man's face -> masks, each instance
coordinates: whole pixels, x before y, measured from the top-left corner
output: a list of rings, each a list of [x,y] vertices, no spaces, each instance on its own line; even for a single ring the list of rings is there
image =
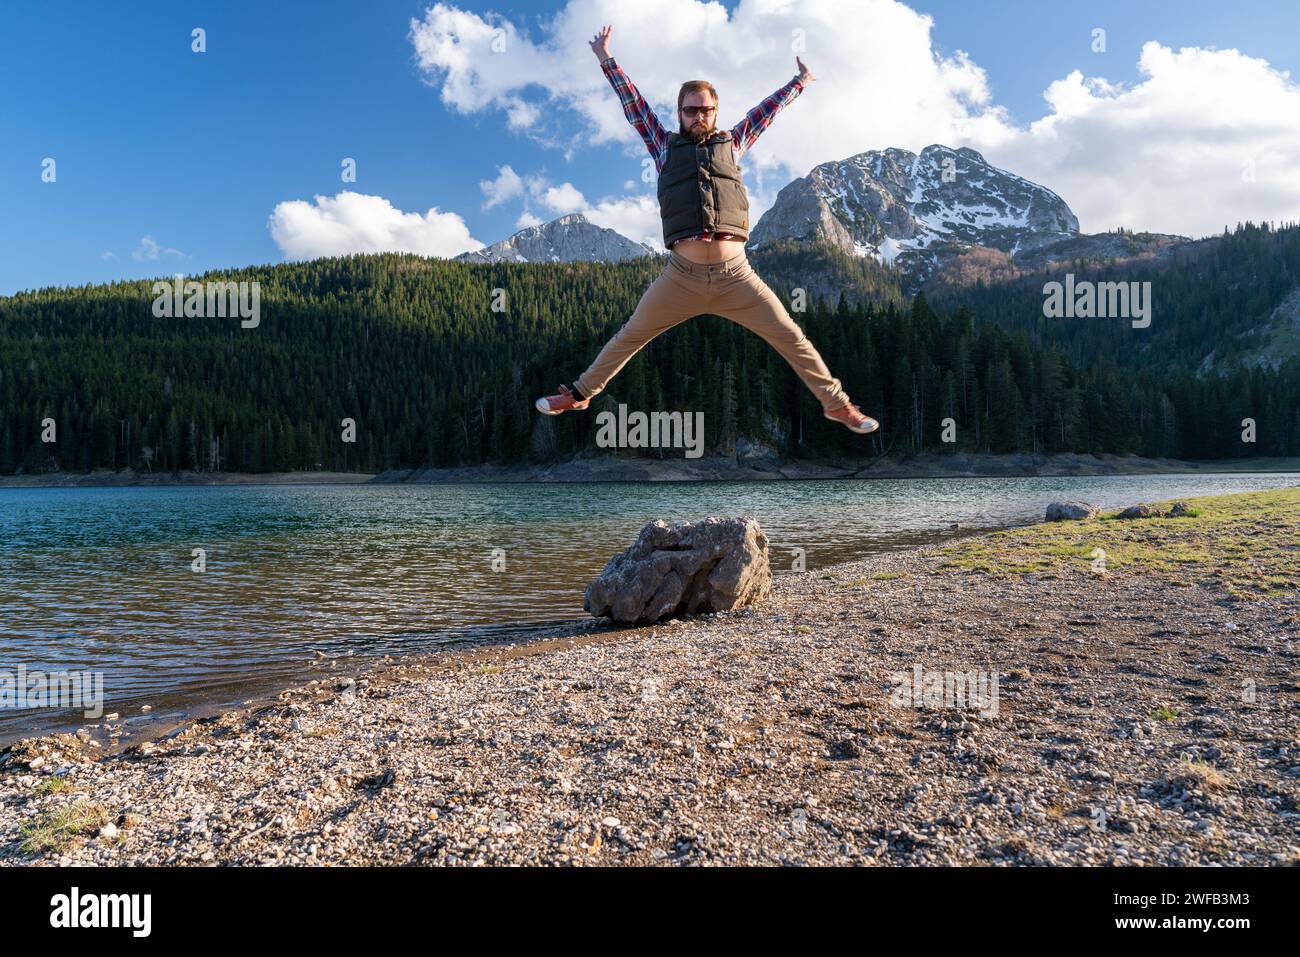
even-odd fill
[[[682,107],[679,112],[680,135],[698,143],[707,138],[715,129],[717,113],[715,101],[708,91],[695,91],[688,94],[683,101]]]

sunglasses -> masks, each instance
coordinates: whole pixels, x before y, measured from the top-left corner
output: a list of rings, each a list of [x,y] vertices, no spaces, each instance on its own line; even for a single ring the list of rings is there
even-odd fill
[[[681,108],[682,112],[688,117],[692,118],[702,114],[706,115],[710,115],[716,111],[717,107],[705,107],[687,106]]]

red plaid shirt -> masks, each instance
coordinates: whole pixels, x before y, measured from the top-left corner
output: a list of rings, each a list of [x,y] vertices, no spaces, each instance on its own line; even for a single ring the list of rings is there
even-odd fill
[[[601,62],[601,68],[619,97],[626,117],[641,136],[654,160],[657,172],[661,172],[667,157],[670,132],[663,126],[637,89],[612,56]],[[771,123],[777,113],[795,99],[803,90],[803,82],[797,76],[748,112],[742,121],[732,128],[733,156],[738,165],[741,157]],[[703,233],[687,238],[708,240],[738,238],[729,233]]]

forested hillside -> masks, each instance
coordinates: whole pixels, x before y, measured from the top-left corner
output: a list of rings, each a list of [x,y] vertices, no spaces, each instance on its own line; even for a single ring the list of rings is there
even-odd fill
[[[0,299],[0,473],[111,468],[259,471],[305,469],[358,470],[564,458],[594,448],[594,414],[541,417],[531,400],[576,376],[632,312],[643,290],[663,270],[663,258],[617,263],[477,264],[386,253],[236,270],[187,278],[260,282],[262,315],[256,328],[241,328],[238,318],[156,318],[150,281],[43,290]],[[878,302],[860,306],[814,298],[798,318],[860,407],[883,422],[880,434],[865,439],[829,422],[783,361],[756,336],[716,316],[702,316],[664,334],[630,364],[592,408],[626,402],[631,409],[703,411],[708,449],[729,452],[741,436],[766,442],[791,457],[931,450],[1131,452],[1194,458],[1300,454],[1300,368],[1239,370],[1225,377],[1197,377],[1195,366],[1297,277],[1297,231],[1267,232],[1251,228],[1226,239],[1213,253],[1188,258],[1162,279],[1152,328],[1140,331],[1119,320],[1043,320],[1041,289],[973,289],[968,300],[934,309],[922,297],[905,304],[868,270]],[[753,259],[784,301],[805,264],[794,250]],[[1259,442],[1242,444],[1240,421],[1257,419]],[[941,419],[955,419],[957,443],[941,443]],[[57,443],[41,442],[42,419],[56,422]],[[355,443],[341,440],[345,417],[356,422]]]
[[[937,309],[965,303],[980,316],[1013,332],[1023,331],[1036,346],[1057,343],[1076,362],[1098,355],[1112,355],[1119,364],[1160,371],[1195,369],[1212,352],[1226,368],[1233,356],[1249,351],[1254,332],[1276,304],[1300,286],[1300,226],[1245,225],[1220,236],[1179,246],[1157,260],[1138,259],[1111,263],[1076,261],[1006,282],[975,284],[931,294]],[[1149,328],[1136,328],[1121,319],[1045,318],[1043,311],[1043,283],[1060,279],[1068,272],[1077,280],[1151,282],[1152,316]]]

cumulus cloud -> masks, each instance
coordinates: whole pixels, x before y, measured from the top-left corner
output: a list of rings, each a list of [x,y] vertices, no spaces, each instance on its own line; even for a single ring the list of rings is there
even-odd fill
[[[1172,49],[1152,40],[1141,51],[1138,80],[1130,85],[1080,70],[1067,71],[1044,91],[1044,116],[1022,127],[995,100],[985,70],[960,49],[948,55],[936,51],[931,34],[934,20],[896,0],[821,0],[805,3],[741,0],[733,10],[701,0],[571,0],[531,36],[499,14],[472,12],[440,2],[411,24],[411,40],[424,75],[448,108],[461,113],[498,113],[507,127],[572,156],[605,144],[623,152],[627,180],[638,182],[646,148],[628,122],[586,44],[599,24],[615,23],[611,49],[663,122],[672,126],[677,89],[686,78],[709,78],[720,91],[719,127],[734,126],[755,103],[793,77],[797,52],[819,78],[767,130],[744,159],[755,218],[785,183],[823,162],[892,146],[918,151],[931,143],[973,147],[999,166],[1051,187],[1075,209],[1086,232],[1122,226],[1205,236],[1243,219],[1300,220],[1300,91],[1287,73],[1236,50]],[[634,194],[601,202],[626,213],[644,208],[648,197]]]
[[[588,204],[582,193],[572,183],[566,182],[557,186],[549,186],[539,191],[536,196],[537,201],[557,216],[575,212],[584,212]]]
[[[164,247],[157,243],[151,235],[145,235],[140,241],[137,247],[132,253],[132,258],[141,262],[157,261],[163,257],[183,258],[185,254],[174,248]]]
[[[663,235],[657,199],[651,195],[616,197],[603,200],[583,210],[587,219],[597,225],[612,229],[633,240],[663,250]]]
[[[1071,204],[1088,232],[1122,226],[1203,236],[1245,220],[1300,220],[1300,87],[1284,72],[1236,50],[1171,49],[1153,41],[1143,45],[1138,66],[1142,78],[1128,87],[1074,71],[1049,86],[1044,95],[1051,113],[986,150],[989,160],[1051,187]]]
[[[622,144],[630,161],[628,173],[638,180],[645,147],[627,122],[587,43],[599,24],[614,22],[613,52],[662,121],[673,127],[677,90],[687,78],[709,78],[720,91],[719,127],[735,125],[749,109],[796,75],[795,55],[800,54],[819,78],[790,110],[780,116],[746,156],[746,167],[755,173],[784,168],[801,174],[825,159],[851,155],[873,146],[954,140],[975,117],[1003,115],[991,102],[985,73],[962,52],[950,58],[935,55],[930,42],[931,19],[893,0],[831,0],[802,4],[742,0],[731,15],[720,4],[695,0],[644,0],[634,6],[610,0],[570,0],[533,40],[500,14],[468,12],[448,3],[437,3],[410,26],[418,64],[450,110],[465,113],[492,111],[518,116],[521,101],[535,105],[527,132],[541,141],[581,139],[583,145]]]
[[[486,198],[482,208],[490,208],[515,197],[522,196],[524,191],[524,184],[522,178],[508,165],[500,167],[496,179],[480,181],[480,188]]]
[[[270,217],[267,226],[286,259],[301,259],[374,252],[409,252],[430,256],[449,257],[467,251],[481,249],[484,244],[473,238],[460,215],[431,208],[425,214],[398,210],[384,197],[345,191],[333,197],[317,195],[312,203],[297,200],[278,203]]]
[[[507,199],[521,198],[525,206],[515,223],[516,229],[524,229],[570,213],[582,213],[594,224],[615,230],[627,237],[662,249],[662,234],[656,197],[652,194],[614,196],[592,202],[570,181],[554,184],[540,174],[521,176],[509,166],[502,166],[495,179],[480,181],[480,186],[486,198],[485,207],[493,206]],[[539,216],[533,209],[540,210],[545,216]]]

